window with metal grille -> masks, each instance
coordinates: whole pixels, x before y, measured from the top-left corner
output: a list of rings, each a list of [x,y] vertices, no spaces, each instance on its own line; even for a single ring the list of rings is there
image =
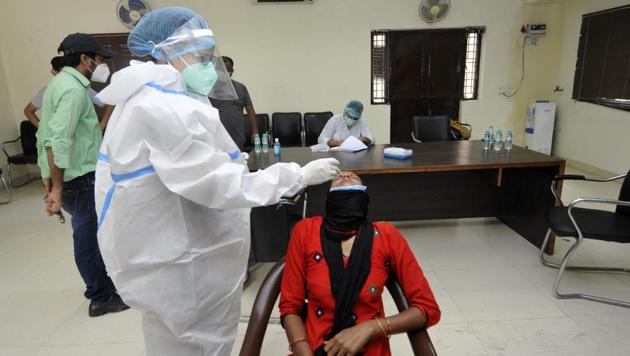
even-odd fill
[[[465,68],[462,100],[472,100],[477,99],[478,95],[479,63],[479,60],[481,48],[481,44],[482,32],[478,29],[469,29],[467,36]]]
[[[388,43],[388,36],[387,32],[375,31],[372,34],[372,72],[371,95],[371,100],[372,104],[387,104],[389,101],[388,88],[389,76]]]
[[[389,90],[391,70],[389,55],[389,30],[377,30],[371,32],[371,104],[389,104]],[[465,67],[461,96],[461,100],[473,100],[478,98],[479,73],[482,36],[486,27],[471,27],[466,29],[467,33]]]

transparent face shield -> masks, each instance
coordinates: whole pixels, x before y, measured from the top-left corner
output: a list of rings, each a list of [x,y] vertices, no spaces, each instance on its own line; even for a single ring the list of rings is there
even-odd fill
[[[212,31],[206,28],[200,28],[205,24],[200,24],[199,19],[193,19],[182,26],[169,38],[155,46],[156,58],[166,61],[182,72],[188,89],[198,95],[206,95],[212,99],[225,100],[237,100],[238,98],[227,70],[217,47]]]

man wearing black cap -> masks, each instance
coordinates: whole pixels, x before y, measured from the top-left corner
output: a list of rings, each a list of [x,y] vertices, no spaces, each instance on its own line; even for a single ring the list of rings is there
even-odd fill
[[[110,74],[107,64],[103,63],[104,59],[113,57],[115,53],[106,49],[92,36],[81,33],[75,33],[66,37],[57,50],[63,53],[62,62],[63,68],[49,83],[43,97],[40,125],[37,134],[38,162],[46,190],[45,204],[49,214],[56,214],[63,207],[72,217],[75,262],[86,285],[85,297],[91,300],[88,314],[93,317],[124,310],[128,308],[119,297],[111,280],[107,275],[97,242],[97,218],[94,199],[94,174],[98,152],[102,138],[96,113],[89,94],[90,81],[105,82]]]

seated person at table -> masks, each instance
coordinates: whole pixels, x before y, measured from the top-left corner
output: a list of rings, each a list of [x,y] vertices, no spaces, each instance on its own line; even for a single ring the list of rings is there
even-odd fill
[[[441,313],[428,283],[419,265],[405,239],[392,225],[381,222],[371,222],[366,218],[369,198],[360,178],[352,172],[342,172],[333,179],[326,203],[326,216],[308,218],[301,221],[295,226],[289,244],[281,286],[280,307],[282,323],[285,328],[293,355],[353,355],[358,354],[379,356],[391,354],[388,339],[389,335],[432,326],[439,321]],[[385,316],[381,294],[390,275],[396,277],[411,307],[398,315]],[[305,299],[309,300],[304,314]]]
[[[318,138],[318,143],[327,143],[328,146],[333,147],[341,145],[349,136],[353,136],[359,139],[365,144],[369,146],[375,143],[374,138],[367,125],[361,118],[363,110],[363,104],[355,99],[346,104],[343,114],[337,114],[329,119]]]

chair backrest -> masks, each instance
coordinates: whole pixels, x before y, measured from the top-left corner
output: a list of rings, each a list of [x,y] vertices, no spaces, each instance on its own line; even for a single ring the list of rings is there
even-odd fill
[[[630,170],[626,175],[626,176],[622,184],[622,186],[619,195],[619,200],[628,201],[630,201]],[[630,217],[630,207],[628,206],[624,206],[618,205],[616,209],[616,212],[625,216]]]
[[[302,146],[302,117],[300,112],[290,112],[288,113],[272,113],[272,127],[274,139],[278,138],[281,145],[285,147],[294,146]]]
[[[449,138],[449,118],[445,115],[440,115],[436,116],[416,116],[412,117],[412,131],[414,138],[422,142],[443,141],[447,141]]]
[[[260,355],[264,337],[268,324],[272,310],[280,293],[280,286],[285,263],[284,258],[276,263],[266,276],[259,290],[253,305],[251,315],[241,348],[239,356],[255,356]],[[437,355],[426,329],[420,329],[407,333],[415,356],[435,356]],[[386,285],[399,311],[403,311],[407,309],[409,305],[398,282],[391,276]]]
[[[265,113],[260,113],[256,115],[258,130],[259,134],[265,133],[269,133],[269,115]],[[250,121],[248,115],[244,113],[244,123],[245,127],[244,131],[245,135],[245,147],[251,147],[255,146],[251,139],[251,134],[252,130]]]
[[[305,141],[305,145],[309,146],[317,144],[318,138],[321,132],[328,121],[333,115],[333,113],[329,111],[327,112],[309,112],[304,114]]]
[[[20,133],[21,139],[20,139],[23,152],[25,156],[37,156],[36,135],[37,129],[29,120],[25,120],[20,123]]]

